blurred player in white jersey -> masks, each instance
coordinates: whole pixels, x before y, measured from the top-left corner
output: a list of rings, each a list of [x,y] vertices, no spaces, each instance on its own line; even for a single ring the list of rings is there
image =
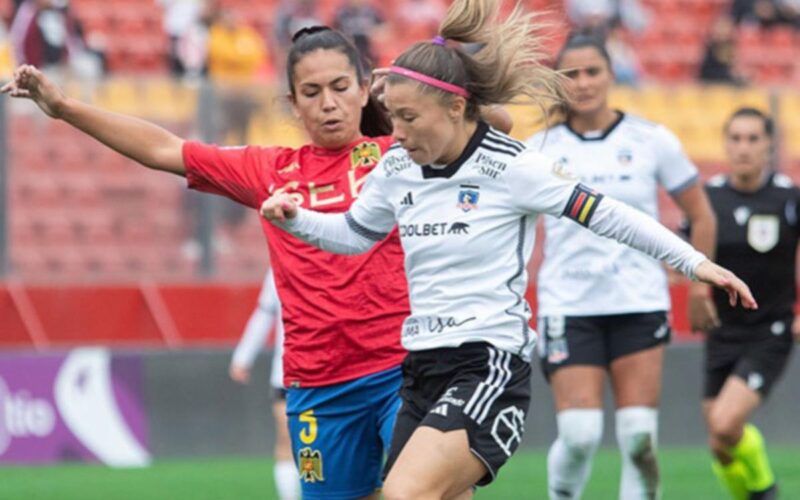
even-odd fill
[[[562,174],[547,157],[487,125],[479,116],[479,105],[507,104],[522,94],[535,98],[560,96],[560,77],[543,65],[530,17],[518,9],[501,23],[498,2],[491,0],[458,0],[451,5],[435,39],[415,44],[396,59],[387,76],[384,96],[398,144],[391,146],[367,178],[359,197],[345,213],[326,213],[300,208],[292,197],[277,192],[262,204],[262,216],[308,243],[336,253],[356,254],[368,251],[397,227],[404,252],[412,314],[403,322],[402,343],[409,352],[403,364],[402,404],[394,428],[383,492],[386,499],[468,499],[474,485],[488,485],[520,445],[531,398],[529,357],[537,336],[528,325],[531,311],[524,297],[527,286],[526,264],[534,246],[536,220],[541,213],[564,217],[598,234],[620,241],[671,264],[686,274],[726,288],[734,305],[740,295],[745,307],[757,307],[747,287],[730,272],[719,267],[653,219]],[[470,55],[454,42],[483,44],[478,52]]]
[[[299,500],[300,480],[293,460],[286,413],[286,393],[283,383],[283,365],[282,361],[284,333],[280,304],[271,268],[264,279],[256,308],[249,319],[244,332],[234,352],[229,372],[230,376],[234,381],[244,384],[249,383],[252,364],[265,343],[269,333],[274,331],[273,353],[271,367],[270,385],[274,389],[273,412],[276,440],[274,455],[275,460],[274,477],[280,500]]]
[[[592,458],[601,440],[603,425],[603,389],[607,373],[610,377],[616,404],[616,434],[622,457],[620,499],[655,499],[659,493],[659,476],[656,455],[657,419],[664,348],[670,337],[669,313],[670,305],[667,277],[660,262],[608,239],[599,238],[562,219],[545,217],[544,260],[538,274],[538,328],[542,337],[539,347],[542,368],[553,390],[557,415],[558,437],[551,447],[548,458],[548,485],[551,499],[579,499],[590,475]],[[569,100],[562,105],[563,122],[530,138],[528,146],[557,160],[560,167],[587,185],[621,201],[654,218],[658,218],[658,186],[664,187],[696,229],[690,243],[704,254],[713,256],[716,222],[695,167],[685,155],[677,138],[662,126],[610,108],[607,97],[614,78],[604,43],[591,35],[577,34],[570,38],[558,56],[557,67],[568,77]],[[717,322],[705,283],[692,283],[692,293],[706,298],[695,302],[690,319],[696,328],[708,328]]]

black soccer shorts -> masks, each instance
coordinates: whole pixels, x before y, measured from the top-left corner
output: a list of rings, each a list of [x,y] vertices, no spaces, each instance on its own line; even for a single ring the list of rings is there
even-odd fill
[[[531,371],[530,364],[517,355],[502,351],[484,342],[464,344],[456,348],[443,348],[409,353],[403,364],[403,384],[401,390],[402,405],[397,417],[385,471],[387,475],[404,446],[418,426],[429,426],[444,432],[460,429],[466,430],[471,451],[488,468],[488,473],[476,484],[482,486],[494,480],[500,467],[510,458],[520,444],[531,397],[530,377]]]
[[[748,327],[725,325],[709,333],[705,346],[705,375],[704,398],[716,398],[728,377],[733,375],[739,377],[751,388],[766,398],[785,369],[794,345],[793,337],[791,331],[792,317]]]
[[[542,370],[546,378],[561,367],[575,365],[589,365],[607,367],[618,358],[670,342],[671,332],[667,313],[663,311],[654,312],[590,316],[541,316],[538,320],[539,343],[538,350]]]

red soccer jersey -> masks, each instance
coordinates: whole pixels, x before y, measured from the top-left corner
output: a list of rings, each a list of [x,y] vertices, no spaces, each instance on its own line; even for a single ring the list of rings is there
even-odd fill
[[[400,343],[401,324],[409,312],[407,290],[402,251],[397,230],[366,254],[355,256],[334,255],[307,244],[262,219],[262,225],[267,239],[285,326],[284,383],[287,387],[317,387],[348,381],[399,365],[406,354]],[[344,213],[356,198],[366,177],[392,142],[391,137],[363,138],[339,150],[327,150],[310,144],[297,149],[277,147],[254,147],[224,148],[186,141],[183,152],[189,188],[226,196],[249,207],[258,208],[272,194],[282,190],[292,195],[302,207],[322,212]]]

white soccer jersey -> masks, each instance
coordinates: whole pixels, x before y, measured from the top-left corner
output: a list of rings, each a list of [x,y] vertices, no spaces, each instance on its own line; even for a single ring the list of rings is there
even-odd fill
[[[538,298],[539,314],[543,316],[581,316],[615,314],[668,310],[670,305],[666,274],[660,262],[629,247],[608,239],[598,237],[568,221],[545,216],[544,260],[538,274]],[[564,124],[534,135],[528,142],[528,146],[557,160],[563,168],[579,178],[581,182],[609,196],[628,204],[657,219],[658,211],[657,189],[659,184],[672,194],[679,193],[699,180],[697,169],[685,155],[677,138],[664,127],[639,118],[623,114],[611,128],[603,133],[582,136]]]
[[[528,281],[526,266],[534,245],[536,219],[540,213],[566,217],[602,235],[618,239],[671,263],[689,275],[704,258],[679,238],[643,214],[590,189],[563,175],[551,159],[480,122],[460,158],[441,168],[417,165],[399,145],[391,147],[368,177],[358,199],[346,214],[325,214],[299,208],[294,219],[277,224],[313,245],[338,253],[358,253],[366,251],[398,225],[405,256],[411,311],[401,331],[403,347],[412,351],[458,346],[466,342],[484,341],[528,360],[537,335],[527,326],[531,311],[524,297]]]
[[[536,217],[538,213],[561,214],[576,185],[576,181],[556,176],[552,170],[553,162],[536,151],[528,150],[521,143],[479,122],[479,128],[458,160],[443,168],[416,165],[401,146],[392,146],[367,181],[358,201],[351,206],[349,221],[355,230],[386,234],[398,223],[404,253],[412,315],[404,323],[402,337],[404,348],[416,350],[453,346],[472,341],[489,341],[498,348],[526,356],[536,339],[528,324],[530,309],[524,297],[528,280],[526,266],[534,245]]]

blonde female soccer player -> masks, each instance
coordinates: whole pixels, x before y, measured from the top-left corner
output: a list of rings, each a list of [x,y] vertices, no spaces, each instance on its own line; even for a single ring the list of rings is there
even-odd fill
[[[537,335],[527,326],[531,311],[524,297],[527,284],[526,264],[534,245],[534,227],[540,213],[564,217],[594,232],[632,246],[669,263],[686,274],[726,289],[733,304],[740,297],[745,307],[757,307],[746,285],[730,272],[718,266],[648,216],[591,189],[564,174],[549,158],[485,124],[478,116],[478,105],[504,104],[523,94],[536,98],[560,95],[558,74],[542,65],[529,15],[517,9],[504,22],[497,22],[498,3],[490,0],[458,0],[452,4],[436,38],[410,47],[395,61],[386,82],[385,97],[397,141],[369,175],[359,199],[343,214],[325,214],[299,207],[288,195],[275,194],[261,206],[262,216],[303,240],[336,253],[356,254],[370,250],[397,225],[405,254],[405,268],[409,283],[411,314],[404,322],[401,341],[410,352],[403,364],[402,406],[393,433],[384,492],[386,499],[467,498],[473,485],[487,485],[520,444],[531,399],[529,358]],[[471,56],[452,42],[483,44],[483,49]]]

